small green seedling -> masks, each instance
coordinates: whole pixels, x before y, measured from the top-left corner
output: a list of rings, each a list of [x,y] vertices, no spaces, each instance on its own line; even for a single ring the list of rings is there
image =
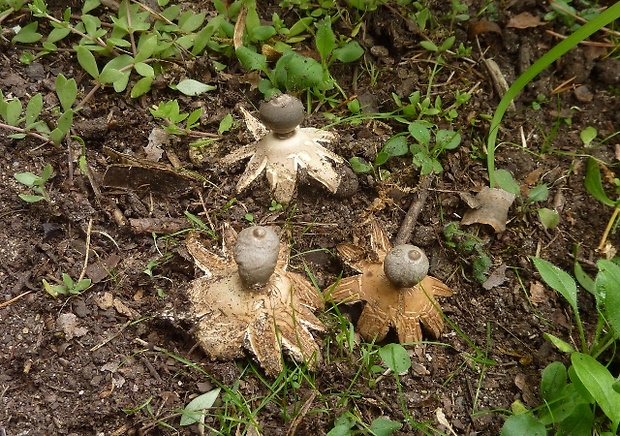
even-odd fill
[[[456,40],[456,36],[450,36],[439,45],[439,46],[429,40],[420,41],[420,45],[425,49],[431,52],[438,53],[442,53],[447,51],[451,49],[454,44]]]
[[[259,89],[267,98],[282,91],[288,91],[311,90],[321,97],[326,98],[324,92],[338,86],[331,74],[329,69],[333,62],[337,60],[344,63],[351,63],[363,56],[364,50],[356,41],[344,38],[338,39],[332,29],[330,18],[325,18],[316,24],[315,44],[320,56],[320,62],[295,52],[285,45],[279,47],[281,54],[272,70],[270,67],[266,56],[250,44],[241,46],[235,50],[237,57],[243,66],[248,70],[261,72],[267,77],[259,83]],[[253,36],[261,26],[249,27],[246,22],[246,29],[252,42]],[[295,31],[301,33],[302,27],[309,28],[311,21],[300,21],[302,25]],[[252,21],[259,18],[252,15]]]
[[[16,173],[14,176],[16,180],[30,188],[36,195],[28,194],[19,194],[19,197],[24,201],[31,203],[35,203],[44,200],[48,202],[50,201],[49,197],[45,189],[45,185],[53,173],[52,165],[46,164],[40,176],[30,172]]]
[[[271,203],[269,207],[269,210],[273,212],[277,211],[281,211],[283,209],[283,205],[279,203],[275,200],[271,200]]]
[[[413,162],[416,167],[420,168],[422,175],[427,175],[432,172],[439,175],[444,169],[438,159],[446,150],[454,150],[461,144],[461,137],[459,133],[451,130],[440,129],[432,130],[429,128],[428,123],[420,122],[414,122],[409,124],[408,128],[410,135],[418,142],[410,145],[410,150],[413,156]],[[434,142],[432,139],[432,134],[434,134]]]
[[[560,218],[559,214],[556,210],[544,207],[540,208],[536,207],[536,203],[547,201],[549,194],[549,189],[547,184],[542,183],[531,189],[526,197],[522,196],[520,185],[514,179],[511,173],[503,169],[495,170],[495,184],[500,188],[515,195],[521,203],[520,210],[521,217],[531,212],[536,211],[539,219],[544,228],[552,230],[559,226]]]
[[[595,159],[589,158],[587,163],[585,181],[586,190],[596,199],[607,206],[616,207],[620,207],[620,178],[614,178],[614,190],[617,198],[614,200],[608,196],[603,185],[599,165]]]
[[[43,108],[43,98],[40,93],[35,95],[29,100],[22,118],[23,105],[19,99],[5,99],[0,89],[0,116],[5,121],[0,123],[0,127],[17,133],[8,136],[13,139],[22,139],[29,135],[47,142],[51,141],[56,145],[60,145],[69,132],[73,122],[74,109],[72,108],[77,98],[77,84],[75,79],[67,79],[60,73],[55,80],[56,93],[61,104],[58,109],[59,115],[55,129],[51,130],[46,122],[40,119]]]
[[[581,26],[581,22],[589,21],[601,13],[600,9],[597,6],[595,2],[587,1],[579,2],[583,7],[583,9],[576,9],[575,7],[571,6],[572,0],[555,0],[550,2],[551,9],[544,17],[544,21],[550,21],[560,19],[563,23],[574,31]]]
[[[589,126],[585,128],[580,132],[580,138],[585,148],[592,148],[593,144],[592,143],[596,138],[598,134],[598,133],[597,129],[591,126]]]
[[[565,298],[572,309],[580,339],[580,351],[576,350],[571,344],[550,334],[545,334],[546,338],[562,351],[570,354],[571,366],[567,369],[562,362],[553,362],[543,370],[541,385],[541,396],[545,405],[529,411],[519,402],[513,404],[514,415],[507,419],[501,432],[502,436],[529,434],[546,435],[549,428],[561,434],[616,434],[620,425],[620,379],[611,374],[609,367],[598,360],[620,337],[620,264],[607,260],[598,260],[598,272],[594,280],[585,274],[577,262],[575,266],[575,274],[582,286],[594,296],[599,315],[594,336],[588,344],[578,307],[577,284],[570,275],[544,259],[533,257],[532,261],[546,284]],[[599,410],[608,419],[600,419],[596,415]]]
[[[372,421],[370,425],[365,424],[360,417],[348,410],[334,421],[334,428],[327,433],[327,436],[341,436],[364,435],[388,436],[401,429],[403,424],[386,418],[377,418]]]
[[[82,279],[76,282],[67,274],[63,272],[62,277],[62,285],[51,285],[47,280],[43,279],[42,281],[45,291],[49,293],[52,297],[57,298],[60,296],[71,296],[80,294],[91,286],[91,279]]]
[[[169,133],[179,135],[189,135],[192,130],[200,125],[200,118],[202,114],[202,108],[196,109],[190,113],[181,113],[180,110],[178,100],[172,100],[165,102],[161,102],[157,107],[149,108],[149,110],[154,117],[163,119],[168,124],[163,128]]]
[[[221,388],[215,388],[215,389],[200,395],[191,400],[181,412],[180,426],[187,426],[199,423],[204,423],[206,411],[211,408],[219,396]]]
[[[473,276],[478,282],[483,283],[487,280],[486,274],[493,264],[492,260],[486,253],[484,249],[485,242],[481,239],[474,235],[461,229],[457,222],[453,222],[446,225],[443,231],[445,239],[446,245],[455,248],[458,252],[471,257],[471,261],[466,263],[471,264]]]
[[[380,180],[386,180],[389,176],[389,171],[379,167],[387,162],[391,158],[407,154],[409,150],[406,137],[402,135],[398,135],[389,139],[381,150],[377,155],[372,165],[368,164],[364,159],[357,157],[352,157],[349,162],[354,172],[361,174],[369,173],[373,172],[378,175]]]
[[[415,167],[420,169],[420,174],[424,176],[433,173],[438,174],[444,170],[438,158],[446,151],[455,149],[461,144],[461,137],[459,133],[451,130],[437,129],[431,124],[423,121],[416,121],[408,124],[409,134],[416,140],[409,146],[406,134],[399,134],[389,139],[377,155],[372,166],[359,157],[354,157],[349,160],[353,170],[358,173],[369,173],[387,162],[390,158],[404,155],[410,151],[413,156],[412,162]],[[389,172],[382,170],[378,173],[382,180],[389,176]]]
[[[146,267],[143,273],[147,275],[151,278],[156,278],[162,276],[155,274],[154,269],[166,263],[175,256],[171,253],[166,253],[158,258],[147,263]]]

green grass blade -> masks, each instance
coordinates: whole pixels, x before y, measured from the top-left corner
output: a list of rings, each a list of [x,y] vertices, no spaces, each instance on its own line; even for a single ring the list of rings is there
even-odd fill
[[[499,126],[507,109],[512,101],[524,87],[546,68],[580,42],[586,39],[606,25],[620,17],[620,1],[616,3],[588,22],[548,51],[525,71],[522,75],[517,78],[504,95],[497,107],[491,122],[487,144],[487,163],[490,187],[495,187],[494,164],[494,158],[496,147],[496,142]]]

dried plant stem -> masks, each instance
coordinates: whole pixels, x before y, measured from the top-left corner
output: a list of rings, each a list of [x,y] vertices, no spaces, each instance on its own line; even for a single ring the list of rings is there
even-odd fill
[[[90,219],[88,224],[86,237],[85,252],[85,260],[84,258],[83,268],[80,275],[78,279],[78,282],[82,281],[85,275],[87,267],[88,267],[89,256],[91,237],[92,227],[93,221],[94,220]]]
[[[394,245],[406,244],[410,239],[420,213],[427,199],[429,192],[429,188],[434,178],[434,174],[432,173],[425,176],[423,176],[416,193],[416,196],[412,202],[407,213],[404,218],[398,233],[394,241]]]
[[[36,133],[35,132],[27,131],[25,129],[0,122],[0,128],[4,128],[5,129],[14,131],[28,135],[41,140],[44,141],[44,145],[52,141],[49,138]]]
[[[27,291],[9,300],[2,303],[0,303],[0,308],[4,308],[17,301],[21,298],[31,293],[33,291]]]
[[[295,436],[297,428],[303,419],[307,414],[313,402],[317,395],[318,391],[314,390],[312,392],[302,406],[298,415],[293,421],[290,426],[287,432],[287,436]]]
[[[620,207],[616,207],[607,225],[602,237],[599,245],[597,249],[597,251],[601,252],[604,250],[608,236],[620,212]]]

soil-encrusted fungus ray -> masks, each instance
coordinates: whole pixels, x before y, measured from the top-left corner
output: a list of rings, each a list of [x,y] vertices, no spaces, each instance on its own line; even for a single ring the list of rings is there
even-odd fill
[[[258,113],[262,122],[270,131],[258,141],[240,148],[223,158],[223,162],[229,164],[251,156],[246,168],[237,184],[237,192],[244,191],[264,170],[274,196],[279,203],[288,204],[294,196],[298,169],[304,168],[308,175],[322,184],[332,193],[336,193],[341,183],[341,177],[335,166],[344,164],[343,158],[324,147],[321,143],[330,143],[335,137],[332,133],[314,128],[300,128],[299,124],[304,120],[305,112],[300,100],[287,94],[278,94],[262,104]]]
[[[328,287],[325,291],[327,297],[336,302],[349,303],[363,302],[364,306],[356,327],[363,339],[367,341],[382,341],[387,335],[390,328],[395,328],[400,343],[418,342],[422,340],[422,327],[432,338],[438,338],[442,333],[444,322],[435,296],[449,296],[453,293],[444,283],[428,274],[429,262],[424,252],[418,247],[406,243],[392,248],[385,231],[373,220],[371,224],[371,253],[367,253],[364,249],[352,244],[344,243],[337,246],[337,250],[343,261],[361,274],[345,278]]]
[[[305,363],[314,370],[321,359],[320,349],[309,330],[324,331],[325,327],[313,312],[324,308],[324,303],[320,294],[303,276],[287,270],[288,246],[280,243],[278,235],[273,228],[256,226],[245,229],[238,234],[229,226],[225,226],[223,234],[223,256],[218,256],[205,249],[194,234],[189,236],[187,242],[188,250],[206,275],[191,282],[188,292],[193,311],[199,319],[196,331],[197,338],[201,346],[209,356],[219,359],[231,359],[244,357],[244,348],[250,351],[269,375],[275,376],[283,370],[282,348],[297,362]]]

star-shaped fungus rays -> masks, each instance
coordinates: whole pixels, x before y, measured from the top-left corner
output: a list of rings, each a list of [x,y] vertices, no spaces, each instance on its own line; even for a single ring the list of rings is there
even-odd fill
[[[270,131],[258,141],[243,147],[229,154],[222,161],[227,164],[252,156],[237,184],[237,192],[244,191],[264,170],[274,196],[279,203],[288,204],[293,198],[297,180],[298,169],[305,169],[308,175],[322,184],[332,193],[336,193],[341,182],[341,177],[334,167],[335,164],[343,164],[345,160],[322,145],[331,141],[335,138],[332,133],[313,128],[300,128],[299,124],[303,121],[305,114],[303,106],[299,100],[287,94],[279,94],[260,106],[260,119]]]
[[[428,260],[422,250],[412,245],[405,244],[392,248],[388,238],[383,229],[373,220],[371,224],[371,253],[367,253],[364,249],[355,245],[346,243],[337,246],[337,250],[342,259],[360,274],[342,279],[328,288],[325,292],[334,302],[354,303],[363,302],[364,306],[356,327],[364,341],[381,341],[386,337],[391,327],[395,329],[400,343],[418,342],[422,340],[422,327],[432,338],[437,338],[441,335],[444,323],[435,296],[452,296],[451,290],[439,280],[428,275]]]
[[[250,350],[268,375],[277,376],[283,369],[282,348],[297,362],[304,362],[313,370],[320,361],[320,349],[309,330],[324,331],[325,327],[313,312],[324,308],[322,297],[303,276],[286,270],[288,253],[286,246],[280,247],[278,235],[272,228],[255,226],[244,230],[237,235],[230,227],[226,227],[224,234],[224,257],[218,256],[206,250],[193,235],[187,239],[188,250],[206,275],[191,282],[188,292],[193,311],[199,318],[196,335],[201,346],[210,357],[224,360],[244,357],[244,349]],[[234,246],[234,253],[229,252]]]

